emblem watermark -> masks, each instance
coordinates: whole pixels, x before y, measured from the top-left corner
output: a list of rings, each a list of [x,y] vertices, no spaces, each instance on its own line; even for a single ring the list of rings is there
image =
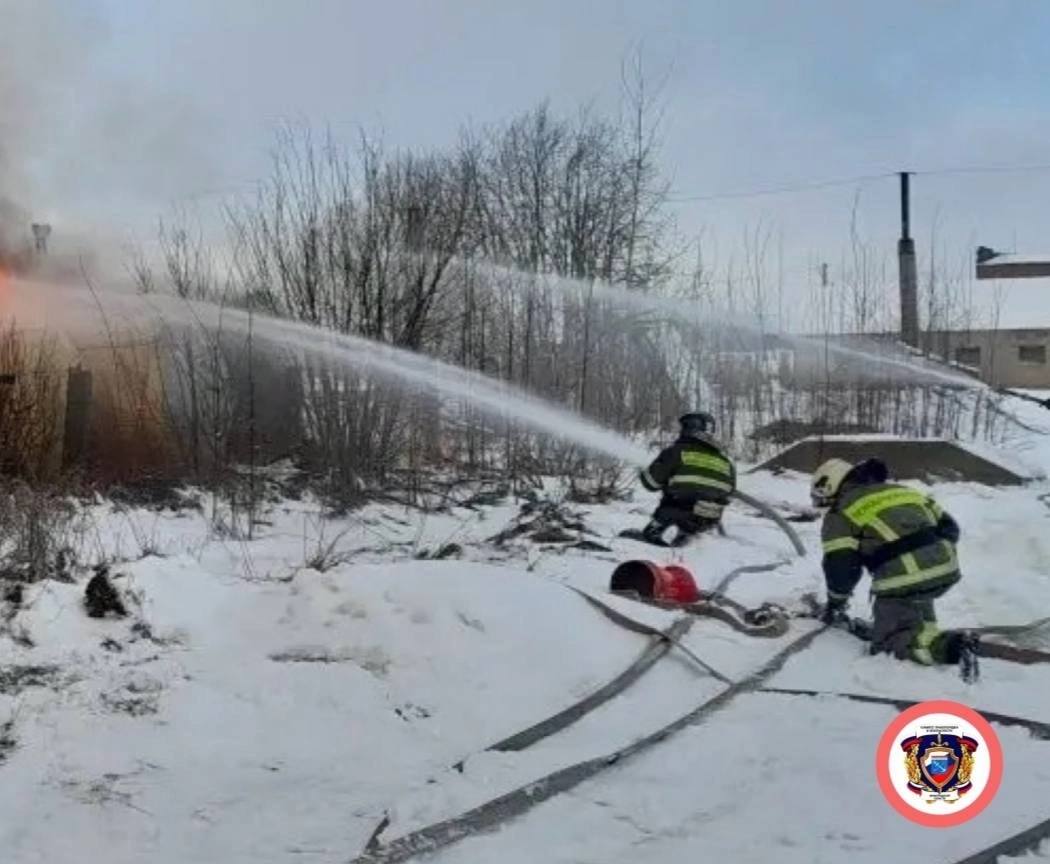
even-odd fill
[[[1001,783],[1003,763],[1000,741],[990,724],[975,711],[959,703],[939,700],[920,703],[901,713],[886,729],[879,743],[876,759],[876,772],[880,788],[889,803],[905,818],[928,827],[949,827],[961,824],[975,817],[991,802]]]

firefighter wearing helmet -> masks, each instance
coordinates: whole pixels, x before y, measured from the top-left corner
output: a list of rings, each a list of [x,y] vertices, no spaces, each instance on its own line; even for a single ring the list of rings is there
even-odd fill
[[[643,532],[645,539],[654,543],[662,543],[664,533],[673,525],[677,530],[672,545],[680,546],[696,535],[719,525],[723,511],[736,487],[736,469],[712,434],[715,425],[712,415],[702,412],[692,412],[680,417],[680,434],[674,444],[662,451],[649,467],[640,472],[640,479],[644,487],[650,491],[662,493],[661,501]]]
[[[911,488],[888,482],[888,467],[879,459],[869,459],[854,465],[840,459],[831,459],[819,467],[812,478],[811,496],[815,506],[827,509],[822,526],[823,564],[827,593],[824,621],[831,624],[844,620],[852,593],[866,568],[872,576],[873,615],[870,653],[886,653],[925,664],[958,663],[965,651],[977,651],[972,634],[938,629],[933,603],[961,578],[956,547],[961,532],[955,520],[930,497]]]

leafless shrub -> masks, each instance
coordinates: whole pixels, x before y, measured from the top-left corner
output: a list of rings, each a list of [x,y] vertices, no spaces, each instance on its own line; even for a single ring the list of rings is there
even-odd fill
[[[74,521],[77,515],[75,507],[69,501],[44,487],[33,487],[21,482],[14,482],[0,499],[0,578],[9,582],[28,583],[52,579],[72,582],[72,572],[77,563],[74,545]]]
[[[633,471],[618,465],[599,464],[589,466],[587,470],[579,470],[569,476],[566,497],[569,502],[584,504],[603,504],[627,498],[635,487],[636,478]]]
[[[349,527],[342,529],[332,537],[329,532],[329,523],[323,514],[319,514],[315,519],[307,521],[304,525],[303,547],[304,555],[304,568],[324,573],[351,561],[353,552],[340,548],[350,531]]]
[[[30,480],[48,479],[58,471],[60,452],[64,376],[56,342],[46,334],[22,331],[12,321],[0,334],[0,469],[5,474]]]

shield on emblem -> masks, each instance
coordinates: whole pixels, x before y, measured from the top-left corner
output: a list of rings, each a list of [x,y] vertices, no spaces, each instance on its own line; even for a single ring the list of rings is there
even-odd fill
[[[920,762],[921,769],[924,776],[930,784],[940,791],[954,779],[958,768],[959,760],[951,748],[943,745],[935,745],[926,750]]]

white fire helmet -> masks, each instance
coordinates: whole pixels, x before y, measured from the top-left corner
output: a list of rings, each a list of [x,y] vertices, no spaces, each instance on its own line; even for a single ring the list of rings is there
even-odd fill
[[[854,469],[853,465],[843,459],[833,458],[820,465],[814,473],[811,486],[811,498],[815,507],[829,507],[838,493],[847,475]]]

